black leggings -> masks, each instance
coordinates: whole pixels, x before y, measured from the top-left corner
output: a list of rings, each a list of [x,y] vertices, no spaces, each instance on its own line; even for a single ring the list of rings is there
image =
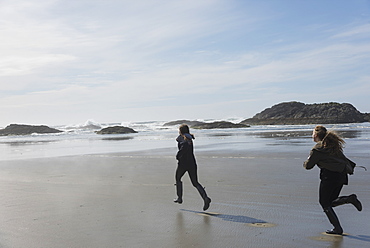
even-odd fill
[[[332,202],[339,197],[339,195],[343,186],[343,183],[334,182],[326,181],[322,181],[320,182],[319,191],[319,202],[322,208],[325,209],[332,207]]]
[[[197,170],[197,166],[191,166],[187,167],[178,165],[177,169],[176,170],[175,177],[176,183],[180,183],[182,177],[187,171],[190,178],[191,182],[194,187],[201,186],[199,182],[198,181]]]

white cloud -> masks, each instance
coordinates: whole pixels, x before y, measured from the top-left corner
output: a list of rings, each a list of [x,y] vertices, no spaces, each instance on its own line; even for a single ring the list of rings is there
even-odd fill
[[[369,38],[370,34],[370,24],[367,23],[367,24],[356,26],[355,26],[337,34],[333,35],[333,38],[340,38],[347,37],[352,39],[354,38],[365,37]]]
[[[21,75],[33,73],[36,69],[48,67],[51,63],[57,65],[63,63],[67,63],[76,59],[72,56],[61,54],[50,54],[44,55],[40,54],[36,55],[32,56],[22,56],[24,57],[15,56],[3,57],[0,61],[0,77],[2,76]]]
[[[248,4],[235,1],[120,1],[51,1],[3,1],[0,11],[0,35],[2,39],[0,46],[0,109],[2,116],[6,115],[8,120],[32,119],[32,109],[43,109],[33,116],[36,120],[53,116],[50,120],[56,121],[79,117],[76,111],[88,118],[98,119],[93,115],[122,119],[129,111],[132,118],[143,119],[149,116],[148,112],[164,110],[162,114],[176,115],[178,110],[201,115],[205,111],[209,114],[241,113],[250,116],[257,111],[252,107],[288,100],[310,99],[315,93],[314,85],[324,88],[323,101],[330,98],[329,88],[340,86],[340,90],[356,81],[360,90],[369,74],[366,67],[370,58],[367,32],[370,26],[366,24],[339,27],[324,23],[313,23],[308,27],[311,34],[316,28],[321,37],[297,38],[306,32],[305,26],[297,30],[284,30],[278,20],[284,13],[276,13],[266,5]],[[346,99],[345,92],[336,90],[334,98]],[[356,99],[356,93],[352,91],[353,97],[347,99]],[[256,103],[243,105],[246,101]],[[213,106],[220,111],[213,111]]]

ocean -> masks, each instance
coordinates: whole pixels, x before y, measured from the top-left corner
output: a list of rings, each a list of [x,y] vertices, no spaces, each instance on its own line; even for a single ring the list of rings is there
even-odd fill
[[[136,152],[159,149],[167,150],[169,154],[174,154],[177,148],[175,140],[178,134],[178,126],[163,126],[168,121],[158,121],[111,123],[99,123],[89,120],[82,124],[51,126],[64,132],[56,134],[36,134],[21,136],[0,136],[0,161],[51,157],[60,156]],[[315,125],[262,125],[245,128],[217,129],[204,130],[190,129],[195,136],[195,151],[203,151],[210,152],[223,150],[240,154],[257,151],[292,149],[309,152],[309,150],[314,144],[311,137],[312,131]],[[325,125],[329,130],[333,129],[339,133],[345,138],[347,145],[346,153],[350,152],[356,156],[369,156],[370,148],[370,123],[352,123],[348,124],[337,124]],[[134,134],[100,135],[94,133],[102,128],[115,125],[121,125],[132,128],[139,133]],[[230,119],[224,120],[236,123],[242,120]],[[217,120],[198,120],[200,121],[211,122]]]

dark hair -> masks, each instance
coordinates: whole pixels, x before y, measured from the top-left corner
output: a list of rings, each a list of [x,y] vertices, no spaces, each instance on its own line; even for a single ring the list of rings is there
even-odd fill
[[[190,134],[190,133],[189,126],[185,124],[181,124],[183,125],[180,125],[179,130],[181,135],[186,139],[187,139],[185,135],[185,134],[189,134],[193,137],[194,140],[195,138],[193,134]]]
[[[321,141],[324,148],[327,148],[331,149],[331,153],[336,154],[337,154],[344,151],[343,150],[345,142],[336,132],[332,131],[327,131],[327,129],[323,126],[316,126],[314,130],[316,134]]]

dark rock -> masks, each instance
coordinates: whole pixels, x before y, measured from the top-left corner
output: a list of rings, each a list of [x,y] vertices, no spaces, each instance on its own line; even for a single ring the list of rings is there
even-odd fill
[[[354,106],[348,103],[335,103],[335,102],[315,104],[306,104],[299,102],[285,102],[273,106],[262,111],[251,118],[242,121],[241,124],[260,125],[288,125],[311,124],[326,124],[349,123],[359,123],[369,121],[369,114],[360,113]]]
[[[364,118],[366,122],[370,122],[370,113],[364,113]]]
[[[163,126],[169,126],[180,125],[185,124],[191,127],[195,125],[197,125],[205,123],[205,122],[196,121],[184,120],[176,120],[178,121],[173,121],[165,123]]]
[[[179,120],[170,122],[164,124],[164,126],[168,126],[179,125],[185,124],[192,128],[199,129],[207,129],[226,128],[238,128],[249,127],[249,125],[243,124],[237,124],[230,122],[225,121],[221,121],[209,123],[198,121],[182,120]]]
[[[214,129],[231,128],[242,128],[249,127],[249,125],[243,124],[236,124],[231,122],[223,121],[216,121],[218,122],[206,123],[201,123],[197,125],[192,126],[192,128],[197,129]]]
[[[136,131],[131,128],[126,127],[122,126],[112,126],[114,127],[109,127],[101,129],[102,130],[95,132],[98,134],[122,134],[133,133],[137,133],[137,131]]]
[[[29,125],[11,124],[5,128],[0,130],[0,136],[20,135],[29,135],[35,133],[41,134],[52,133],[57,133],[64,132],[44,125],[37,126]]]

